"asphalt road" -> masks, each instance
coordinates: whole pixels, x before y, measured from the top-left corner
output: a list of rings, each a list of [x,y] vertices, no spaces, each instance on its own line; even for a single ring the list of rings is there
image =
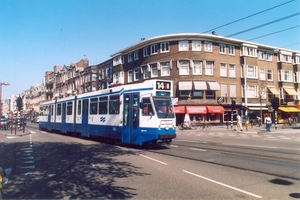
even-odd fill
[[[32,134],[21,137],[9,138],[0,138],[0,166],[14,168],[9,183],[3,187],[4,198],[15,199],[261,199],[291,199],[300,198],[300,183],[298,178],[299,170],[299,138],[296,133],[282,135],[293,139],[283,139],[277,134],[275,139],[265,133],[248,133],[239,133],[228,131],[213,130],[204,132],[190,131],[179,132],[171,146],[152,150],[107,144],[100,142],[38,131],[35,124],[27,124]]]

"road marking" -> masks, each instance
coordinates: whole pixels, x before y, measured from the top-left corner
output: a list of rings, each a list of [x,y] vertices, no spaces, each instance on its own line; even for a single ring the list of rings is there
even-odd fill
[[[161,161],[155,159],[141,154],[138,154],[138,155],[146,158],[157,162],[162,164],[166,165],[168,164]]]
[[[177,141],[188,142],[197,143],[201,143],[205,144],[209,142],[203,142],[190,140],[186,140],[174,139]]]
[[[247,147],[251,147],[266,148],[277,149],[278,147],[263,146],[253,145],[245,145],[231,144],[221,144],[223,145],[230,146],[228,145],[232,146],[236,146]]]
[[[199,175],[185,170],[183,170],[184,172],[192,175],[206,180],[217,184],[231,189],[238,191],[251,196],[258,198],[262,198],[262,196],[257,195],[237,188],[223,183],[210,179]]]
[[[189,149],[193,150],[202,151],[207,151],[203,149],[192,148]]]

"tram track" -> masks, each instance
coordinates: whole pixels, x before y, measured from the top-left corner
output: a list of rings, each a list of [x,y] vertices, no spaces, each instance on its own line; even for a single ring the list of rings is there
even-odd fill
[[[166,149],[165,145],[155,149],[146,149],[149,151],[155,153],[174,157],[182,159],[190,160],[208,163],[237,169],[246,170],[254,172],[277,176],[277,177],[293,179],[294,180],[300,180],[300,174],[288,173],[288,170],[294,171],[292,169],[284,170],[280,173],[276,171],[276,167],[280,168],[294,166],[299,166],[300,161],[299,150],[284,149],[262,146],[239,145],[227,144],[204,142],[179,142],[173,141],[171,147]],[[222,160],[214,159],[213,158],[209,159],[209,155],[213,155],[214,154],[219,156],[217,157],[227,157],[232,158],[237,162],[222,162]],[[243,163],[245,160],[250,163],[254,161],[254,165]],[[278,166],[271,166],[271,164],[277,163]],[[262,167],[256,167],[261,163]],[[207,156],[201,156],[205,154]],[[273,167],[275,168],[272,172]]]

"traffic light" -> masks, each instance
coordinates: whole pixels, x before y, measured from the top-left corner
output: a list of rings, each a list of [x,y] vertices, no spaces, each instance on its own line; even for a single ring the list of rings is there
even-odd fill
[[[232,105],[231,103],[232,110],[235,110],[236,108],[236,104],[235,100],[232,100]]]
[[[278,97],[274,97],[271,103],[272,103],[272,105],[273,109],[277,110],[279,106],[279,98]]]

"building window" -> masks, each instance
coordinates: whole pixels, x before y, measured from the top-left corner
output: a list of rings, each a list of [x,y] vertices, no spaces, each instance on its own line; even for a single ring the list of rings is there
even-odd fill
[[[124,63],[123,60],[123,56],[117,56],[113,58],[113,66],[120,65],[118,64],[123,64]]]
[[[139,51],[135,51],[134,54],[134,60],[138,60],[139,59],[138,52]]]
[[[143,57],[148,57],[149,55],[149,47],[145,47],[144,49],[143,47]]]
[[[280,70],[279,75],[279,80],[285,82],[293,82],[293,80],[292,71],[288,70]]]
[[[268,61],[272,61],[273,54],[269,53],[266,53],[266,60]]]
[[[291,63],[292,61],[292,56],[287,54],[280,54],[280,61],[283,62]]]
[[[258,78],[258,75],[257,66],[246,66],[246,74],[242,76],[244,77],[246,76],[248,78]],[[243,71],[244,73],[245,68]]]
[[[191,61],[193,62],[193,74],[196,75],[201,75],[202,73],[203,62],[200,60],[195,60]]]
[[[162,62],[160,63],[161,71],[161,76],[170,76],[170,72],[171,68],[170,66],[170,62]]]
[[[204,51],[208,52],[212,52],[212,42],[206,41],[204,43]]]
[[[227,77],[227,67],[226,63],[220,63],[220,76],[223,77]]]
[[[261,51],[258,51],[258,57],[260,60],[264,60],[265,58],[265,52]]]
[[[296,54],[295,58],[295,62],[294,60],[295,64],[300,64],[300,56],[297,56]]]
[[[189,75],[189,61],[183,60],[178,62],[179,66],[178,65],[179,70],[179,74],[182,75]]]
[[[300,72],[296,72],[295,76],[296,80],[295,81],[296,83],[300,83]]]
[[[220,86],[221,92],[220,90],[221,94],[221,97],[225,97],[225,99],[228,95],[228,88],[227,84],[220,84]]]
[[[206,99],[215,99],[215,91],[211,90],[206,90]]]
[[[135,68],[134,71],[134,81],[138,81],[140,78],[140,72],[139,68]]]
[[[128,54],[128,63],[131,62],[132,62],[132,53]]]
[[[132,70],[129,70],[128,73],[128,80],[129,84],[131,82],[133,82],[133,74]]]
[[[161,53],[168,52],[169,52],[169,42],[163,42],[165,43],[161,43]]]
[[[236,73],[235,64],[229,64],[229,77],[234,78],[236,77]]]
[[[218,51],[222,54],[226,54],[226,45],[224,44],[219,44],[219,47],[220,51]]]
[[[192,41],[192,51],[201,51],[201,41]]]
[[[233,46],[228,46],[229,55],[235,55],[235,47]]]
[[[265,80],[265,69],[259,69],[259,76],[260,80]]]
[[[189,97],[190,91],[184,90],[178,91],[180,92],[179,96],[180,94],[180,97]]]
[[[179,51],[188,51],[189,50],[188,47],[188,41],[179,41]]]
[[[236,98],[237,97],[236,92],[236,85],[231,84],[229,90],[230,88],[230,96],[229,94],[230,98]]]
[[[150,47],[150,53],[151,55],[159,53],[158,52],[158,45],[156,44],[152,45]]]
[[[152,63],[154,64],[150,64],[151,73],[151,77],[158,77],[158,70],[157,63]]]
[[[256,57],[257,57],[257,49],[253,47],[245,46],[243,46],[243,55],[247,56]]]
[[[196,97],[203,98],[203,91],[201,90],[193,90],[193,97]]]
[[[144,66],[142,66],[143,76],[144,79],[149,79],[150,75],[148,66],[146,65]]]
[[[269,81],[273,81],[273,70],[268,69],[267,72],[267,80]]]
[[[205,75],[213,75],[214,61],[206,61],[205,64]]]

